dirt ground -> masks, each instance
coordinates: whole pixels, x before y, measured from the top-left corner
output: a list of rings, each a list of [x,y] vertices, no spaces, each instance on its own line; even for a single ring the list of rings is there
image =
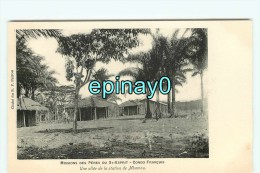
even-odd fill
[[[208,138],[208,124],[206,119],[201,118],[195,119],[173,118],[164,118],[157,121],[155,119],[147,120],[143,124],[143,116],[124,116],[126,117],[121,117],[78,122],[78,134],[72,134],[72,122],[68,124],[62,123],[42,123],[32,127],[17,128],[18,137],[17,141],[18,159],[83,159],[106,158],[166,158],[187,157],[191,158],[196,157],[208,157],[208,150],[199,150],[197,146],[206,145],[200,141],[194,144],[194,135],[199,134],[205,134],[206,138]]]

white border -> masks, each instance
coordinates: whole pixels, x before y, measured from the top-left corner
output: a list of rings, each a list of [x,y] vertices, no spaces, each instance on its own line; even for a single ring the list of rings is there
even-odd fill
[[[7,22],[11,20],[73,20],[106,19],[253,19],[254,55],[254,139],[254,173],[260,172],[260,167],[259,163],[260,159],[260,116],[260,110],[259,106],[260,100],[260,71],[259,67],[260,61],[259,47],[260,29],[260,2],[258,1],[241,0],[235,1],[190,1],[186,0],[182,1],[150,1],[146,0],[142,1],[125,1],[103,1],[99,0],[95,1],[83,1],[79,0],[69,1],[62,0],[50,1],[26,1],[4,0],[0,0],[0,40],[1,38],[0,47],[0,122],[0,172],[3,173],[7,172],[7,82]]]

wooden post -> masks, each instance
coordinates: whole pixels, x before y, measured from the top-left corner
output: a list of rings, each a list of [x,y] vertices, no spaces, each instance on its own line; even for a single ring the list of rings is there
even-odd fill
[[[80,122],[82,118],[81,115],[81,109],[79,107],[79,114]]]
[[[23,109],[23,117],[24,123],[24,127],[26,127],[26,126],[25,113]]]
[[[94,119],[97,120],[97,112],[96,108],[97,110],[96,106],[94,109]]]
[[[90,118],[92,121],[93,117],[93,108],[91,106],[90,111],[91,109],[90,114],[91,115]]]

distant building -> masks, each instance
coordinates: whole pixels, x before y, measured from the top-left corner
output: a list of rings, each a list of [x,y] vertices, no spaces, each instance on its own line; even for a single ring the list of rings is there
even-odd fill
[[[142,103],[139,102],[139,100],[129,100],[125,102],[123,102],[123,103],[119,105],[121,111],[121,115],[137,115],[142,113],[140,113],[142,110],[141,111]]]
[[[147,109],[147,100],[145,99],[141,99],[143,100],[129,100],[119,105],[121,112],[122,115],[132,115],[145,114]],[[159,105],[156,101],[150,100],[149,101],[150,106],[150,110],[154,116],[157,110],[159,109],[162,114],[165,115],[168,113],[168,109],[167,104],[163,102],[159,102]]]
[[[94,120],[99,119],[106,118],[119,115],[118,114],[118,105],[115,103],[113,103],[97,97],[95,96],[90,96],[79,101],[78,106],[79,109],[78,110],[77,120],[80,121]],[[66,105],[66,109],[72,119],[74,112],[74,105],[72,104],[68,104],[70,105]]]
[[[161,102],[159,102],[159,105],[156,101],[150,100],[149,101],[150,110],[154,116],[156,112],[156,110],[158,110],[159,109],[162,115],[164,115],[168,114],[168,110],[167,103]],[[147,109],[147,99],[142,99],[141,101],[140,99],[140,104],[141,102],[143,106],[141,108],[143,109],[139,112],[141,112],[141,114],[145,114]]]
[[[23,97],[21,97],[17,99],[17,127],[25,127],[36,126],[36,112],[39,111],[48,111],[48,108],[47,108],[43,106],[39,103],[29,98]]]

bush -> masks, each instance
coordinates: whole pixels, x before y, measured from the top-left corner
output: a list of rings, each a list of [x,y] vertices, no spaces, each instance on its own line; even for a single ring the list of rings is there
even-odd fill
[[[188,150],[191,152],[200,153],[208,153],[209,151],[208,135],[207,137],[205,134],[199,133],[197,133],[193,135],[190,141],[188,146]]]

